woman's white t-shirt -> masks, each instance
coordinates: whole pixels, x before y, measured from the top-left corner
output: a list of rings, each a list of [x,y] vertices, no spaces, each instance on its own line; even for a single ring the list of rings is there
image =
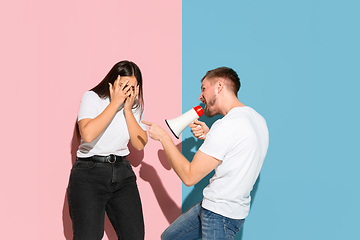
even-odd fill
[[[129,154],[129,151],[127,146],[130,139],[127,126],[123,109],[123,105],[121,105],[114,117],[104,131],[95,139],[91,143],[86,143],[81,138],[81,143],[77,152],[77,157],[90,157],[96,155],[104,156],[112,154],[120,156],[125,156]],[[81,100],[78,117],[78,121],[88,118],[93,119],[102,113],[109,104],[110,102],[109,98],[101,99],[94,91],[88,91],[83,96]],[[145,126],[141,122],[141,112],[140,107],[132,110],[135,118],[143,130],[146,130]]]
[[[230,110],[228,114],[221,119],[215,122],[208,133],[204,142],[199,150],[206,154],[222,161],[215,169],[215,175],[210,179],[210,183],[203,191],[204,198],[202,204],[204,208],[224,216],[235,219],[244,219],[248,214],[250,207],[250,193],[258,176],[264,160],[268,147],[269,138],[267,126],[264,118],[250,107],[237,107]]]

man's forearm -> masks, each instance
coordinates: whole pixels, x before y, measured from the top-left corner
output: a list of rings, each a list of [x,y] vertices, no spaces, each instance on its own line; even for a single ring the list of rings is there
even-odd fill
[[[170,137],[171,136],[164,136],[160,141],[166,154],[168,160],[170,164],[176,173],[185,185],[187,183],[191,177],[189,173],[191,163],[186,159],[178,149]]]

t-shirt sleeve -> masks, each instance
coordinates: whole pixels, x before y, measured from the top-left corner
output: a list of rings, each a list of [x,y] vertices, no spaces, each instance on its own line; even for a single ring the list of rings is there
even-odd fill
[[[78,121],[82,120],[83,119],[89,118],[93,119],[99,115],[98,110],[98,104],[99,104],[97,100],[98,97],[96,93],[94,92],[89,91],[85,93],[82,98],[80,104],[78,116]]]
[[[229,128],[229,127],[224,124],[222,124],[217,122],[213,124],[213,125],[208,133],[204,142],[199,149],[202,152],[219,160],[224,160],[224,158],[230,147],[231,141],[231,132]]]

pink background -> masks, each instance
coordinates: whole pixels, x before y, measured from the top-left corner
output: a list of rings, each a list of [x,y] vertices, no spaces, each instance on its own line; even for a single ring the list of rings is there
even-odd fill
[[[71,222],[69,217],[66,195],[69,174],[78,142],[74,130],[80,99],[83,93],[97,84],[117,61],[128,59],[136,62],[142,70],[144,80],[145,110],[145,120],[156,122],[165,128],[164,119],[179,116],[181,112],[181,1],[148,1],[144,0],[122,1],[118,0],[96,1],[73,0],[51,1],[39,0],[35,1],[15,0],[0,3],[0,16],[1,36],[0,53],[1,69],[0,73],[2,86],[1,101],[2,110],[1,121],[1,154],[2,166],[0,171],[1,191],[1,239],[71,239]],[[169,166],[158,142],[150,140],[144,151],[131,155],[130,160],[138,177],[138,183],[143,205],[146,231],[146,239],[158,239],[161,233],[181,212],[181,182]],[[104,239],[117,239],[109,222],[106,222]],[[176,143],[180,144],[179,140],[174,139]]]

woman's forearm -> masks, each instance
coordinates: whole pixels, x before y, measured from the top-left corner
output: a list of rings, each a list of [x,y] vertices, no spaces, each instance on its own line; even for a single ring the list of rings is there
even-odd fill
[[[148,142],[147,133],[141,128],[133,114],[132,110],[130,110],[124,109],[125,117],[130,137],[130,141],[134,148],[138,150],[142,150]]]
[[[116,113],[118,109],[118,104],[111,102],[110,103],[107,107],[106,107],[102,113],[95,118],[93,119],[83,119],[79,121],[79,126],[80,134],[83,140],[88,143],[92,142],[95,139],[104,131]]]

